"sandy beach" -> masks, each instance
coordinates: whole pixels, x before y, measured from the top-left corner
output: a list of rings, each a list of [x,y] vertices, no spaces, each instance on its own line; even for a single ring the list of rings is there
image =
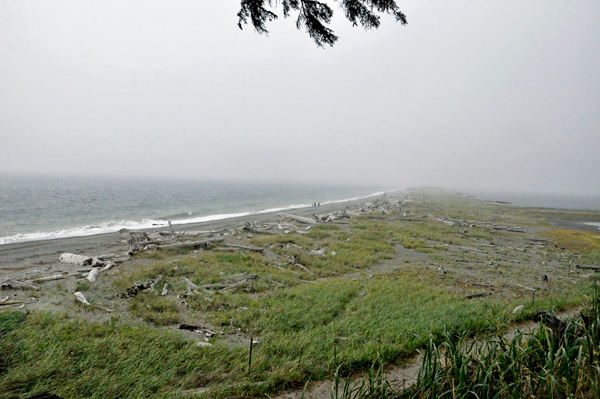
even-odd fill
[[[65,265],[59,262],[60,254],[65,252],[82,255],[93,256],[109,253],[121,253],[127,251],[127,245],[121,242],[119,232],[95,235],[36,241],[0,245],[0,272],[2,277],[17,278],[25,278],[29,276],[59,272],[65,270]],[[282,220],[277,216],[278,212],[252,214],[245,216],[207,222],[183,224],[173,226],[174,231],[186,231],[232,229],[242,226],[245,222],[260,222]],[[326,214],[344,209],[355,208],[360,205],[374,201],[384,195],[367,198],[312,207],[287,210],[283,212],[303,216],[309,216],[313,214]],[[403,190],[391,192],[386,194],[388,198],[404,197],[407,192]],[[157,231],[165,231],[169,229],[163,226],[158,228],[139,230],[148,232]]]

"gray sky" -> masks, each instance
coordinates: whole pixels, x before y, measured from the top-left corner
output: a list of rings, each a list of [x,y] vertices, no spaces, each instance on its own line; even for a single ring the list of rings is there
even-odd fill
[[[334,48],[320,49],[287,18],[271,23],[269,37],[236,27],[239,1],[80,1],[0,1],[0,172],[150,176],[248,180],[360,183],[376,183],[390,186],[427,185],[464,188],[600,194],[600,1],[397,1],[410,23],[404,27],[385,17],[379,30],[366,32],[349,24],[338,11],[332,26],[341,39]]]

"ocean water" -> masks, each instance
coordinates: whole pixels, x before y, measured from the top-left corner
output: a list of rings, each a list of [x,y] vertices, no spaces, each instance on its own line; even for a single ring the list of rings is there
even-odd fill
[[[168,220],[174,224],[178,224],[216,220],[256,213],[311,206],[312,202],[329,203],[376,195],[386,190],[382,187],[368,187],[319,185],[216,182],[91,178],[64,178],[0,176],[0,244],[38,240],[89,235],[118,231],[122,228],[139,229],[168,225]]]
[[[519,206],[525,206],[560,209],[593,210],[600,211],[600,196],[586,195],[562,194],[547,194],[525,193],[517,193],[493,191],[488,192],[482,191],[466,191],[462,194],[475,196],[477,198],[488,201],[500,201],[507,202]]]

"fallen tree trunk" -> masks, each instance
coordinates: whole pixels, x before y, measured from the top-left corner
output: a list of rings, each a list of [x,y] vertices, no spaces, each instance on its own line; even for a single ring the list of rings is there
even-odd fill
[[[194,248],[205,247],[211,243],[224,241],[224,238],[214,238],[206,240],[198,241],[190,241],[182,243],[171,244],[167,245],[161,245],[156,248],[158,249],[164,249],[187,248]]]
[[[60,257],[60,262],[71,264],[75,264],[80,266],[84,266],[91,265],[93,260],[92,257],[67,253],[63,253]]]
[[[286,219],[294,220],[301,223],[314,225],[318,223],[315,220],[308,218],[291,214],[277,214],[280,216]]]
[[[63,274],[44,277],[34,278],[30,280],[26,280],[28,281],[43,282],[47,281],[51,281],[65,279],[71,277],[81,277],[83,273],[73,273],[69,274]]]
[[[37,285],[29,282],[9,279],[7,279],[1,282],[0,283],[0,290],[7,289],[32,289],[37,291],[41,288]]]
[[[576,265],[576,268],[581,269],[583,269],[592,270],[596,272],[600,272],[600,268],[599,266],[583,265]]]

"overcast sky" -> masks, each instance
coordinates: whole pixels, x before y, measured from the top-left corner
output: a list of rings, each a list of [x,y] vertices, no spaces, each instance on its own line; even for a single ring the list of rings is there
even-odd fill
[[[270,25],[270,36],[256,34],[250,26],[241,31],[237,26],[238,0],[152,1],[0,1],[0,172],[126,176],[150,176],[238,180],[371,183],[394,187],[432,185],[461,189],[488,189],[587,194],[600,193],[600,1],[397,1],[410,23],[405,27],[384,16],[380,30],[366,32],[350,26],[333,3],[336,13],[332,26],[340,38],[334,48],[317,48],[305,32],[296,30],[294,20],[281,18]]]

